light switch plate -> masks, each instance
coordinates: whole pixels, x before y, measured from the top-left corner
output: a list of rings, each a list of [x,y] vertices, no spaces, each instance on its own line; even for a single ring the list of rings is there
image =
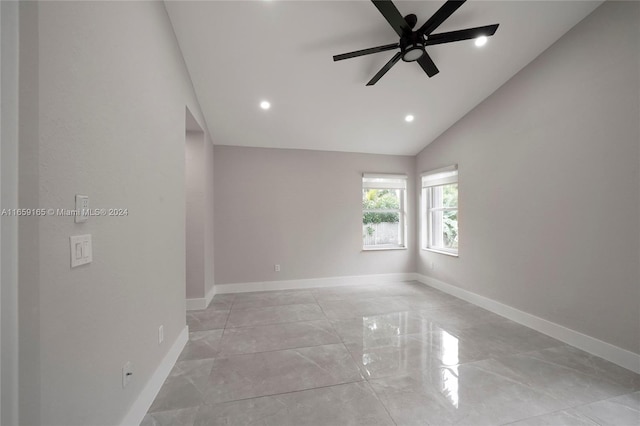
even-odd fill
[[[75,223],[82,223],[87,221],[89,217],[89,197],[84,195],[75,195],[75,208],[76,212],[75,219]]]
[[[92,238],[90,233],[85,235],[71,236],[70,239],[71,267],[72,268],[86,264],[92,262]]]

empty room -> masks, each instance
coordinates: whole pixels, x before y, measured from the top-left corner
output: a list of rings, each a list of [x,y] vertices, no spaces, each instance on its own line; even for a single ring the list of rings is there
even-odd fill
[[[2,426],[409,425],[640,425],[640,2],[568,0],[282,1],[4,1],[0,1],[0,211],[0,422]]]

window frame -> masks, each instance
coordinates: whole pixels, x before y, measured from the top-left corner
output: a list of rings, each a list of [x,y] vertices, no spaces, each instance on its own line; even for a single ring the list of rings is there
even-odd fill
[[[378,190],[399,190],[399,209],[367,209],[361,208],[362,215],[368,212],[377,213],[398,213],[399,223],[399,241],[397,245],[381,245],[379,246],[365,245],[363,240],[361,246],[361,251],[407,250],[408,246],[407,239],[407,197],[408,176],[404,174],[362,173],[361,197],[365,190],[377,189]],[[370,182],[367,180],[379,180],[382,182]]]
[[[434,207],[434,188],[441,187],[453,184],[459,185],[458,164],[430,171],[421,173],[421,249],[451,256],[459,257],[459,248],[451,248],[433,245],[433,238],[434,234],[433,229],[433,213],[448,211],[458,211],[458,226],[459,224],[459,193],[456,202],[456,207],[443,207],[445,206]]]

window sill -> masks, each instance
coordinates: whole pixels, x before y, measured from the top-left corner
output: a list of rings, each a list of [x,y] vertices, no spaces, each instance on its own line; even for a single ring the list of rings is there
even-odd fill
[[[381,247],[377,248],[362,248],[361,252],[362,251],[364,252],[371,251],[379,251],[398,250],[407,250],[407,247]]]
[[[422,248],[422,250],[432,252],[449,256],[458,258],[459,257],[458,253],[448,252],[443,250],[439,250],[430,248]]]

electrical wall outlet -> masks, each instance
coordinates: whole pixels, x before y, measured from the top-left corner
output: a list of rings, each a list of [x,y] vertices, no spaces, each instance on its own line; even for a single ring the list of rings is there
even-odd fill
[[[432,262],[430,264],[430,269],[433,270],[435,269],[435,264],[436,263]]]
[[[158,344],[159,344],[163,343],[164,337],[164,332],[163,325],[160,325],[158,331]]]
[[[280,266],[279,264],[275,264],[274,267],[274,271],[276,272],[280,272]]]
[[[122,384],[123,388],[126,388],[132,379],[133,373],[133,367],[130,361],[126,362],[122,369]]]
[[[82,195],[75,195],[75,204],[76,214],[74,219],[75,223],[82,223],[87,221],[89,217],[89,197]]]

